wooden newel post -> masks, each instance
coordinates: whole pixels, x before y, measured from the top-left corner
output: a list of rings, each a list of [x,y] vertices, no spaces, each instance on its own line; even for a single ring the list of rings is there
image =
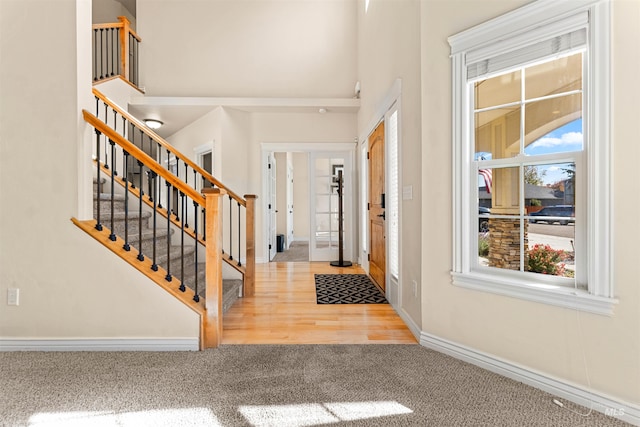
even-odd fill
[[[223,288],[222,277],[222,222],[221,218],[222,206],[222,196],[227,192],[218,188],[209,188],[202,191],[205,198],[206,222],[205,232],[206,244],[206,259],[205,282],[206,289],[205,306],[206,311],[201,334],[201,346],[205,348],[215,348],[221,344],[223,328],[222,293]]]
[[[255,295],[255,202],[258,196],[254,195],[245,195],[246,205],[246,256],[244,284],[244,296],[249,297]]]
[[[120,75],[128,81],[130,81],[129,77],[129,43],[130,25],[130,21],[124,16],[118,16],[118,20],[122,23],[122,28],[120,34],[120,51],[121,56],[120,61],[121,70]]]

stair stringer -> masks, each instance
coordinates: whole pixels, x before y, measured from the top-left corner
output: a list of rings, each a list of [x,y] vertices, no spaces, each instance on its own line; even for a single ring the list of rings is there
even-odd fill
[[[103,230],[100,231],[95,228],[96,220],[82,221],[72,218],[73,223],[120,258],[125,261],[149,279],[159,286],[192,311],[198,316],[198,333],[199,341],[202,345],[204,332],[202,329],[206,316],[206,311],[203,298],[198,303],[193,299],[195,294],[193,290],[187,287],[184,292],[178,291],[179,280],[175,279],[169,282],[165,279],[166,271],[160,266],[156,272],[151,269],[151,260],[147,258],[141,262],[137,258],[137,251],[126,251],[122,248],[124,244],[124,240],[117,236],[115,241],[110,240],[109,236],[111,232],[108,228],[103,226]]]

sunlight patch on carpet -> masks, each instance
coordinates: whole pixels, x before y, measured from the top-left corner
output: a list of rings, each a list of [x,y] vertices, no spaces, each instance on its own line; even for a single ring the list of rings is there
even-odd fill
[[[210,409],[199,407],[197,408],[187,408],[124,412],[102,411],[82,411],[38,413],[31,416],[28,423],[28,427],[84,427],[88,426],[95,427],[147,427],[168,426],[219,427],[223,426]]]
[[[279,426],[298,427],[361,420],[413,413],[412,410],[394,401],[369,401],[367,402],[348,402],[314,403],[291,405],[240,406],[239,411],[252,426]]]

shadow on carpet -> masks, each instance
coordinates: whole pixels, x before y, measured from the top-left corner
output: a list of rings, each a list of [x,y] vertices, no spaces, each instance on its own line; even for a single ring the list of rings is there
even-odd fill
[[[388,303],[385,297],[369,278],[366,274],[316,274],[315,279],[317,304],[386,304]]]

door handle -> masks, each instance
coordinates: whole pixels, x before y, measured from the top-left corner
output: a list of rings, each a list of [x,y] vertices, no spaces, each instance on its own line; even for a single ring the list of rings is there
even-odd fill
[[[386,215],[385,217],[386,213],[384,211],[383,213],[376,216],[381,217],[384,219],[382,220],[386,220]]]
[[[385,193],[382,193],[381,196],[381,205],[380,207],[384,209],[385,207]]]

